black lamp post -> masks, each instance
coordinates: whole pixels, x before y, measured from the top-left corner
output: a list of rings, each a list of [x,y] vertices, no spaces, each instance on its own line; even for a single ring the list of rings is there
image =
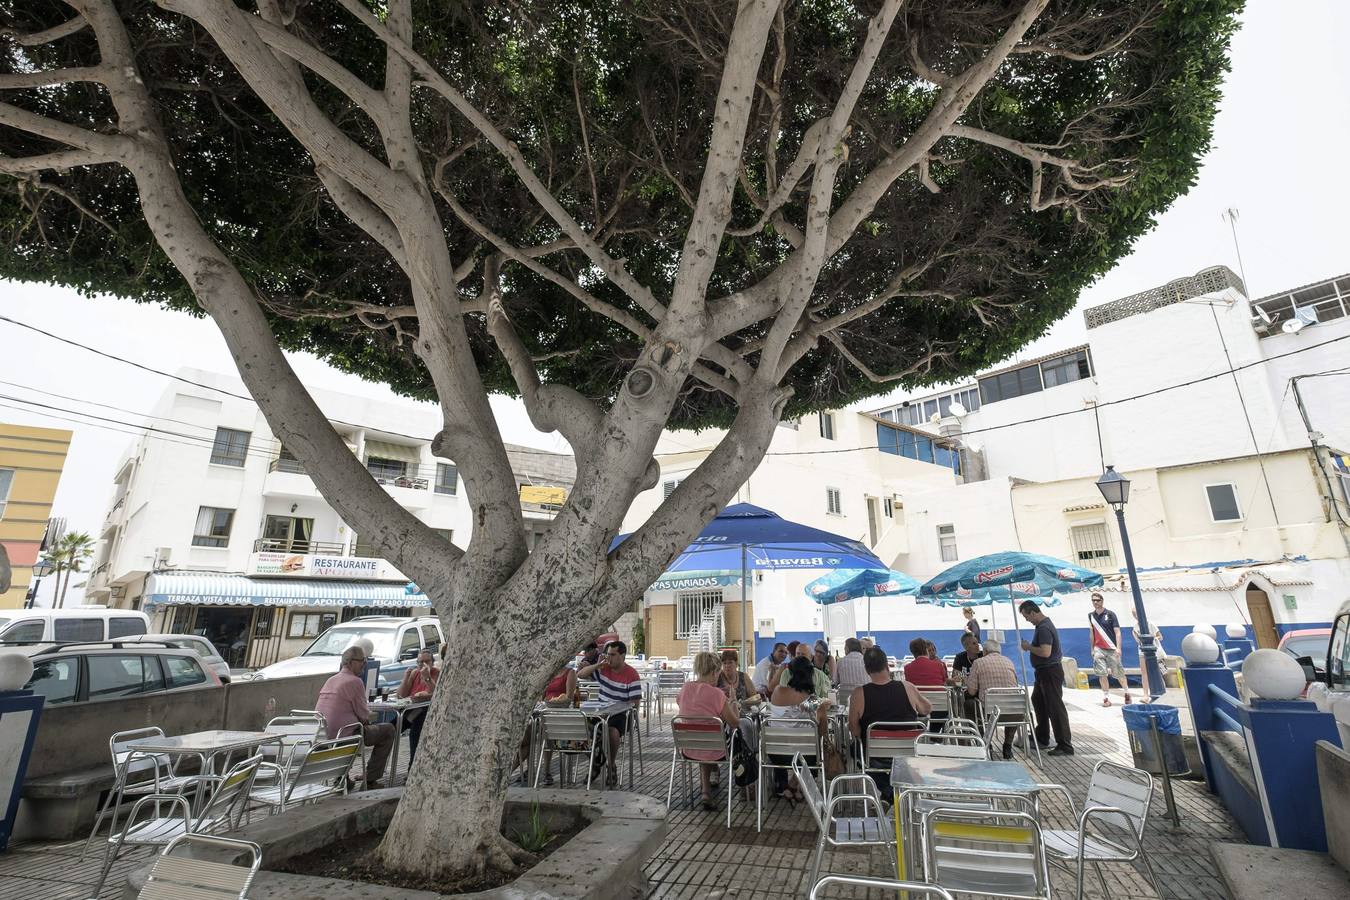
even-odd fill
[[[24,604],[24,608],[32,608],[35,604],[38,588],[42,579],[52,574],[55,570],[55,566],[45,558],[36,562],[32,568],[33,580]]]
[[[1115,471],[1113,466],[1108,466],[1096,484],[1105,500],[1115,510],[1138,625],[1136,637],[1140,650],[1141,667],[1147,678],[1150,702],[1163,694],[1165,689],[1152,630],[1147,620],[1124,516],[1124,508],[1128,500],[1130,481]]]

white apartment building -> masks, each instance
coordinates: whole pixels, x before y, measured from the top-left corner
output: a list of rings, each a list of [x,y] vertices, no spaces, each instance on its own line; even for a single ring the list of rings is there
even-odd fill
[[[324,500],[303,468],[272,433],[238,378],[195,370],[182,370],[152,410],[148,430],[117,467],[111,504],[101,528],[99,549],[86,594],[90,601],[147,611],[154,631],[203,634],[211,639],[234,666],[260,667],[296,654],[328,626],[361,614],[428,612],[432,604],[391,562],[377,557]],[[472,518],[455,464],[432,454],[430,440],[442,425],[438,412],[430,404],[380,402],[316,389],[311,394],[350,448],[391,496],[426,524],[463,547],[471,535]],[[567,455],[508,445],[528,529],[539,539],[575,479],[574,459]]]
[[[1249,302],[1240,279],[1223,266],[1084,311],[1088,343],[993,369],[963,383],[877,410],[876,415],[957,439],[989,478],[906,495],[906,514],[915,526],[911,549],[895,566],[925,581],[953,560],[1009,549],[1042,552],[1096,569],[1108,576],[1109,603],[1128,622],[1129,595],[1115,514],[1105,506],[1094,483],[1108,463],[1133,481],[1126,517],[1151,623],[1160,625],[1170,650],[1195,623],[1247,622],[1257,642],[1270,647],[1289,629],[1325,626],[1350,592],[1350,375],[1350,276],[1335,277]],[[1089,655],[1085,604],[1073,602],[1055,616],[1067,651],[1085,661]],[[947,552],[935,558],[932,542],[920,539],[935,516],[949,526]]]

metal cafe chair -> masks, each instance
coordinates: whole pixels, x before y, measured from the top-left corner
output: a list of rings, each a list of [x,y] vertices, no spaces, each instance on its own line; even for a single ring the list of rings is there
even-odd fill
[[[976,810],[938,807],[923,814],[925,881],[940,885],[950,892],[1016,900],[1051,900],[1046,854],[1038,821],[1030,813],[1006,810]]]
[[[587,790],[589,790],[597,751],[605,723],[599,719],[593,722],[580,710],[563,708],[545,708],[538,712],[540,751],[536,766],[534,787],[538,788],[543,772],[543,756],[546,749],[558,755],[560,781],[565,779],[565,763],[568,756],[586,755],[588,759],[587,772]]]
[[[967,759],[987,759],[988,753],[982,736],[977,734],[957,733],[929,733],[918,735],[914,744],[914,755],[918,757],[960,758]]]
[[[81,854],[83,858],[101,827],[105,816],[111,813],[110,834],[116,831],[118,817],[124,800],[155,794],[181,793],[200,784],[198,775],[181,776],[176,774],[174,758],[164,754],[152,754],[131,751],[128,746],[135,741],[165,736],[164,731],[156,726],[113,733],[108,741],[114,772],[114,783],[102,805]]]
[[[763,795],[771,770],[778,769],[791,770],[793,758],[800,755],[812,760],[815,767],[819,769],[821,782],[825,781],[823,743],[815,719],[767,718],[760,725],[758,760],[760,775],[756,783],[756,814],[757,832],[762,830]],[[785,757],[788,762],[773,762],[773,756]]]
[[[183,834],[211,834],[230,831],[238,827],[246,811],[248,794],[263,756],[257,754],[236,764],[224,776],[201,776],[202,783],[215,783],[214,791],[199,813],[194,814],[188,801],[182,794],[152,794],[141,797],[132,806],[123,830],[109,836],[103,865],[94,894],[100,893],[112,866],[124,845],[164,845]],[[150,817],[138,819],[140,811],[149,808]]]
[[[1095,766],[1081,811],[1076,811],[1078,825],[1075,830],[1044,830],[1043,837],[1050,861],[1065,867],[1071,862],[1076,864],[1077,899],[1084,896],[1084,865],[1090,861],[1105,895],[1110,895],[1099,865],[1104,862],[1142,862],[1150,884],[1157,895],[1162,897],[1142,839],[1149,811],[1153,787],[1151,774],[1143,770],[1103,761]],[[1067,798],[1071,809],[1075,806],[1072,794],[1062,785],[1042,785],[1041,789],[1060,793]]]
[[[985,694],[982,702],[987,706],[997,706],[1000,711],[997,726],[1015,728],[1022,738],[1024,754],[1029,755],[1034,747],[1038,763],[1041,761],[1040,749],[1033,739],[1034,724],[1028,693],[1024,687],[1007,687],[989,688]]]
[[[203,834],[184,834],[173,839],[155,860],[137,900],[246,900],[247,891],[260,868],[262,857],[261,849],[256,843]],[[247,866],[174,854],[179,847],[194,848],[198,847],[249,854],[250,861]]]
[[[260,787],[255,786],[250,792],[250,800],[267,806],[272,813],[279,813],[290,807],[347,792],[347,776],[358,754],[361,738],[349,737],[312,744],[294,769],[264,762],[260,767],[259,774],[270,771],[275,783]]]
[[[792,770],[802,789],[818,829],[818,837],[808,881],[813,884],[818,877],[826,845],[832,848],[847,847],[852,848],[877,846],[892,847],[895,843],[895,833],[872,780],[864,775],[840,776],[831,783],[827,795],[823,796],[811,771],[798,753],[792,760]],[[862,816],[839,815],[835,809],[845,803],[862,805]],[[863,789],[855,793],[843,793],[844,783],[857,781],[863,785]],[[899,876],[898,863],[894,853],[886,852],[894,875]]]
[[[909,722],[873,722],[866,729],[863,742],[857,742],[859,771],[863,773],[890,773],[892,760],[897,757],[909,757],[914,755],[915,742],[919,736],[927,731],[928,723],[922,719]]]
[[[686,796],[692,796],[689,769],[689,763],[716,763],[719,767],[724,764],[728,767],[725,781],[727,797],[726,822],[728,829],[731,824],[732,799],[736,791],[732,767],[739,731],[731,728],[729,737],[720,718],[709,716],[676,716],[672,722],[672,733],[674,741],[668,785],[667,810],[671,807],[677,762],[683,772]],[[722,754],[718,760],[704,760],[688,756],[688,751],[707,751]]]
[[[828,875],[816,881],[809,890],[808,900],[824,900],[823,890],[832,885],[881,889],[889,891],[906,891],[912,894],[933,896],[941,900],[953,900],[952,894],[936,885],[910,881],[858,876]]]

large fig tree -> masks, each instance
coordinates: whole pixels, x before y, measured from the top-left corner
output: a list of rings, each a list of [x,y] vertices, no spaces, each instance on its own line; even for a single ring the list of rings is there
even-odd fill
[[[1207,144],[1238,0],[208,0],[0,0],[0,274],[168,305],[214,318],[273,431],[300,460],[341,517],[432,596],[453,646],[408,787],[380,852],[388,866],[430,877],[519,865],[526,856],[498,834],[507,771],[529,708],[556,665],[629,606],[756,468],[780,419],[908,385],[950,380],[1008,355],[1070,309],[1081,287],[1108,268],[1192,180]],[[312,350],[341,368],[438,402],[445,421],[435,451],[458,464],[475,517],[467,547],[451,546],[388,496],[337,436],[287,364],[282,348]],[[577,457],[576,485],[546,538],[528,553],[515,481],[487,399],[492,391],[518,393],[536,428],[562,433]],[[714,425],[727,429],[714,451],[618,551],[607,552],[632,499],[658,477],[651,452],[664,427]]]

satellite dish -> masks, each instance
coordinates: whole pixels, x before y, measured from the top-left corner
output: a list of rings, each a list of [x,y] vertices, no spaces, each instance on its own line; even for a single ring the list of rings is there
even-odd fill
[[[941,419],[941,415],[935,411],[929,419],[931,424],[936,424],[940,423]]]
[[[1304,322],[1297,319],[1290,319],[1285,321],[1281,327],[1283,332],[1287,334],[1295,334],[1302,330],[1305,326]]]
[[[963,417],[968,414],[967,409],[961,404],[959,402],[953,401],[949,407],[950,414],[957,417]]]
[[[1253,306],[1253,318],[1259,320],[1268,326],[1275,324],[1272,316],[1263,308],[1259,306]]]

